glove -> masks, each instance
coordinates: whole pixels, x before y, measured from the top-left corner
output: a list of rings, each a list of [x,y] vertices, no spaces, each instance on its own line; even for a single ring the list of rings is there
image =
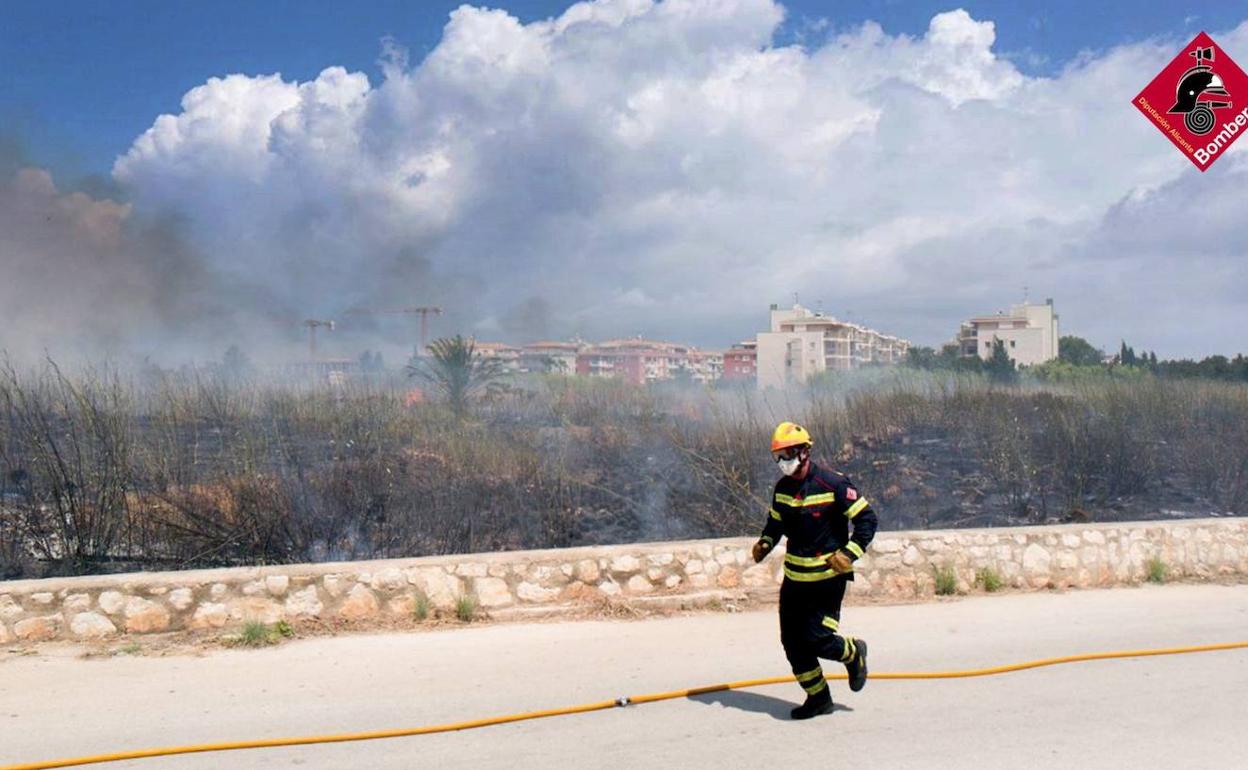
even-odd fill
[[[845,550],[841,549],[836,551],[827,558],[826,563],[838,574],[844,574],[852,571],[853,567],[853,561],[850,556]]]
[[[762,540],[760,540],[752,546],[752,556],[755,563],[761,562],[769,553],[773,546]]]

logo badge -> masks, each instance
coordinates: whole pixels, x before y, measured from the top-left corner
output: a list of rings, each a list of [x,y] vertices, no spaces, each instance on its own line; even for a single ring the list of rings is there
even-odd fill
[[[1201,32],[1134,99],[1135,106],[1203,172],[1248,128],[1248,77],[1206,33]]]

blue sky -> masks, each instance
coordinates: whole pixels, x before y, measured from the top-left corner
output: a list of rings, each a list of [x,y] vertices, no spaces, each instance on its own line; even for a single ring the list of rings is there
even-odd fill
[[[139,0],[118,3],[5,0],[0,35],[0,138],[19,138],[33,161],[56,170],[64,183],[89,174],[107,175],[113,162],[160,113],[177,113],[182,95],[211,77],[235,73],[254,75],[280,72],[286,79],[311,80],[325,67],[338,64],[378,81],[379,40],[390,35],[410,50],[415,62],[438,43],[449,13],[460,3],[437,0],[373,0],[355,3],[297,0],[186,2]],[[1052,75],[1077,56],[1154,36],[1180,39],[1201,29],[1229,29],[1241,20],[1243,5],[1235,3],[1146,3],[1117,0],[1092,4],[1068,0],[1012,2],[902,2],[898,0],[850,0],[846,2],[792,0],[778,42],[818,41],[829,32],[874,20],[889,34],[923,35],[933,14],[958,7],[996,23],[996,50],[1028,75]],[[570,3],[541,0],[510,0],[494,4],[526,22],[558,15]]]

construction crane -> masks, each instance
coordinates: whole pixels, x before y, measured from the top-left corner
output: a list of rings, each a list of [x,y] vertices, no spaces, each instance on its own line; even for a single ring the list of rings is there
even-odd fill
[[[420,346],[417,352],[423,356],[428,340],[428,315],[440,315],[444,312],[440,307],[432,306],[419,306],[396,309],[380,309],[362,308],[346,311],[345,315],[420,315]]]
[[[317,352],[316,339],[318,328],[325,327],[329,331],[333,331],[335,326],[335,322],[331,320],[306,319],[302,324],[309,329],[309,343],[310,359],[315,361]]]

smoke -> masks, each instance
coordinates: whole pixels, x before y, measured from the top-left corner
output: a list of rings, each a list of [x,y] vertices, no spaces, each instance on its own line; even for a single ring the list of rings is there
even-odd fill
[[[259,311],[265,306],[263,292],[256,287],[228,285],[209,272],[208,262],[188,246],[171,220],[140,222],[131,205],[79,191],[59,191],[48,171],[24,165],[19,151],[4,150],[0,166],[7,174],[0,182],[0,264],[4,267],[0,286],[0,349],[21,360],[48,355],[95,360],[146,355],[161,361],[224,351],[228,339],[246,339],[256,322],[273,320],[273,310]]]

